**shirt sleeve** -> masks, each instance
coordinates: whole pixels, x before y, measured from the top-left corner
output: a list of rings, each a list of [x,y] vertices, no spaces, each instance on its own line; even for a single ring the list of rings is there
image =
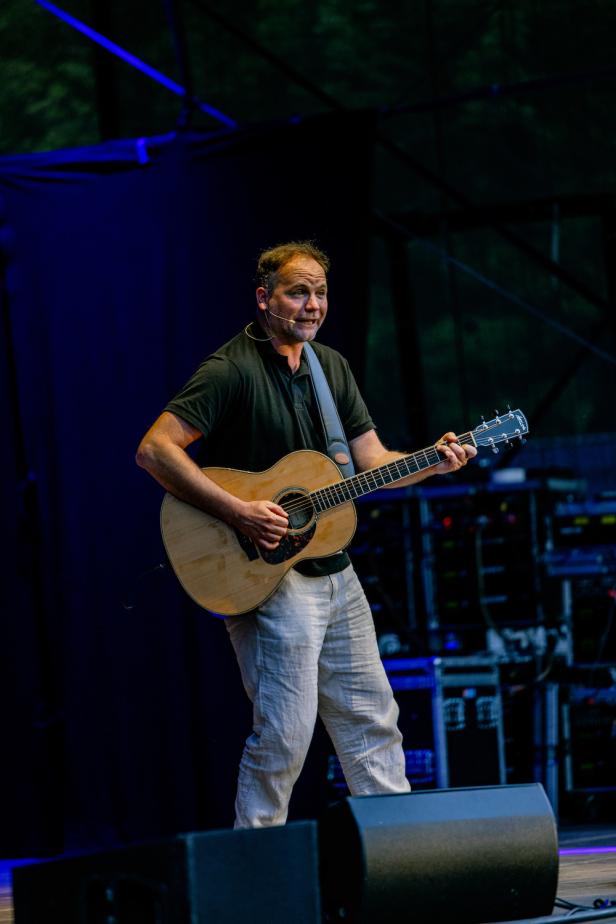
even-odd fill
[[[175,396],[168,403],[164,409],[182,418],[195,427],[207,438],[226,416],[233,411],[239,386],[239,373],[235,365],[224,357],[215,355],[207,358]]]

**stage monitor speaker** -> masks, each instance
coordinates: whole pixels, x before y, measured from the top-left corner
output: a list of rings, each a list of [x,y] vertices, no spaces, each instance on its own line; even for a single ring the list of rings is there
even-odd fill
[[[16,924],[188,924],[237,924],[241,922],[265,922],[272,924],[321,924],[317,824],[308,820],[274,828],[250,830],[226,830],[185,834],[157,844],[142,844],[94,854],[48,861],[15,868],[13,872],[13,898]]]
[[[540,784],[416,791],[406,794],[350,797],[327,810],[320,825],[322,874],[321,894],[327,920],[376,924],[397,924],[401,921],[454,921],[458,924],[476,924],[545,915],[552,911],[558,879],[558,847],[556,827],[552,809]]]

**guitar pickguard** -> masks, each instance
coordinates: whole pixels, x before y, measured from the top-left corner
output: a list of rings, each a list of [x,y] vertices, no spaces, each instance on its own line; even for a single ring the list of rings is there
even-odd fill
[[[235,528],[234,531],[238,541],[241,547],[245,553],[249,561],[256,561],[259,557],[259,553],[255,544],[252,539],[244,534],[239,530]]]
[[[315,510],[307,492],[300,489],[286,489],[274,498],[274,502],[286,508],[289,515],[289,531],[275,550],[266,550],[257,546],[254,541],[237,530],[235,532],[238,540],[249,561],[253,561],[260,557],[266,564],[275,565],[280,564],[292,558],[300,552],[309,544],[315,533],[317,523]]]
[[[268,550],[260,549],[260,554],[264,562],[268,564],[279,564],[288,560],[299,553],[306,547],[313,537],[316,529],[316,520],[309,528],[301,532],[295,533],[288,533],[281,541],[278,547],[272,551]]]
[[[239,543],[247,557],[248,561],[255,561],[260,557],[266,564],[279,564],[290,559],[301,551],[312,540],[316,527],[316,521],[311,527],[303,532],[287,534],[281,541],[278,547],[274,550],[258,549],[253,540],[243,534],[238,529],[234,530]]]

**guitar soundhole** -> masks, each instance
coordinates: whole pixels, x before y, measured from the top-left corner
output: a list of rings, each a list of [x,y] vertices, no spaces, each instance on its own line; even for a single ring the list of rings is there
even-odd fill
[[[315,515],[314,506],[309,496],[299,492],[290,492],[276,498],[275,502],[284,508],[287,512],[289,516],[289,530],[292,531],[302,530],[311,523]]]
[[[260,549],[260,554],[263,561],[269,564],[278,564],[288,560],[303,550],[309,543],[313,537],[316,529],[316,518],[313,503],[307,495],[299,491],[289,491],[274,498],[274,502],[284,507],[289,516],[289,530],[276,549],[272,551]]]

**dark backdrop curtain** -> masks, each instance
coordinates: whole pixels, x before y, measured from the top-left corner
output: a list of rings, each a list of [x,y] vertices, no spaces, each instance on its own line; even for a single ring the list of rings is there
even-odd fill
[[[335,115],[282,125],[256,126],[240,132],[108,143],[97,148],[0,159],[3,339],[0,354],[1,409],[5,436],[0,485],[7,548],[1,585],[2,645],[0,649],[5,748],[0,852],[6,856],[34,856],[232,824],[236,769],[249,725],[249,713],[224,625],[188,601],[165,563],[158,521],[162,490],[133,463],[139,437],[204,356],[247,324],[254,310],[253,269],[259,250],[287,239],[314,238],[332,256],[330,314],[321,339],[348,355],[361,382],[367,288],[372,126],[369,117]],[[299,787],[293,809],[295,818],[314,810],[317,783]]]

